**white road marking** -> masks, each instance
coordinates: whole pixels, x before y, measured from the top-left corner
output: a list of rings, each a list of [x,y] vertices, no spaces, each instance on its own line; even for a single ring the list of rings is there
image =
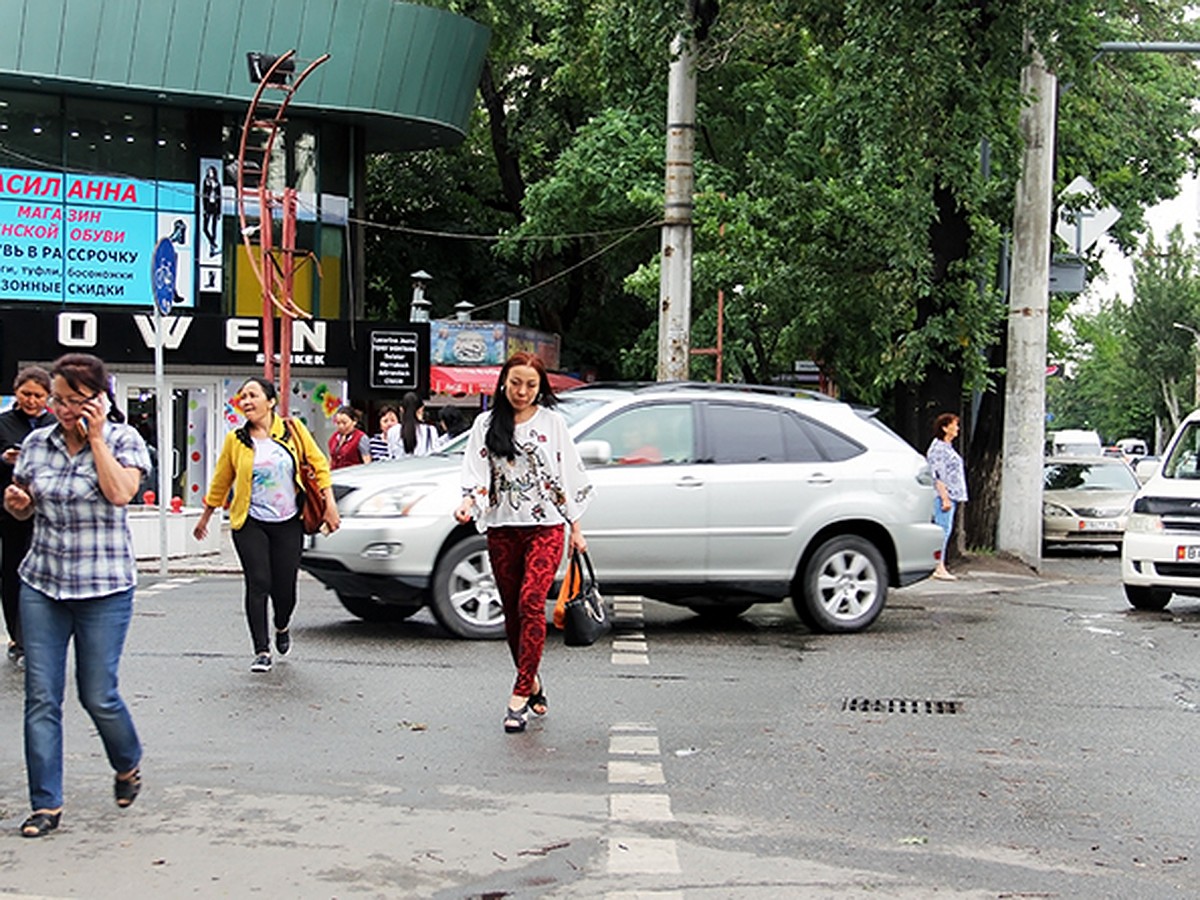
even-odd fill
[[[665,778],[661,763],[656,762],[652,763],[630,760],[610,759],[608,763],[608,780],[610,784],[665,785]]]
[[[610,796],[610,819],[617,821],[667,822],[675,821],[671,807],[669,795],[654,793],[615,793]]]
[[[632,873],[655,874],[677,874],[681,872],[675,840],[637,837],[609,838],[608,870],[609,874],[628,874]]]
[[[625,735],[621,734],[610,734],[609,754],[614,755],[642,755],[657,756],[662,755],[657,735],[650,734]]]

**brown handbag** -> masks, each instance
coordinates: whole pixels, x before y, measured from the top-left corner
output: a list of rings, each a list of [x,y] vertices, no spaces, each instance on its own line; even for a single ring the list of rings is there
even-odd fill
[[[290,437],[296,444],[299,455],[299,471],[304,488],[304,499],[301,512],[304,533],[310,535],[318,533],[323,525],[327,509],[327,500],[324,490],[320,487],[315,467],[307,460],[303,441],[298,437],[296,426],[298,422],[293,418],[289,422]]]

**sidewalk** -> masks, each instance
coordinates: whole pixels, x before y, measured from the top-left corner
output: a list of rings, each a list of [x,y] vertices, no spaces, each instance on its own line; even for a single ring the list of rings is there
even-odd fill
[[[168,575],[197,574],[241,575],[242,570],[233,545],[228,522],[223,519],[219,523],[220,531],[219,552],[177,557],[168,559],[167,571]],[[137,561],[138,572],[149,576],[159,574],[161,563],[158,558],[144,558]],[[214,515],[213,527],[218,526]]]
[[[929,578],[899,590],[912,594],[925,594],[962,595],[1020,591],[1037,585],[1068,580],[1066,576],[1049,571],[1035,572],[1017,561],[995,556],[974,555],[951,564],[951,572],[957,576],[957,581],[940,581]],[[219,552],[168,559],[168,575],[194,575],[201,574],[242,575],[242,569],[234,548],[228,522],[222,520]],[[143,559],[138,561],[138,571],[146,575],[159,574],[160,564],[159,559]],[[301,571],[300,578],[312,577]]]

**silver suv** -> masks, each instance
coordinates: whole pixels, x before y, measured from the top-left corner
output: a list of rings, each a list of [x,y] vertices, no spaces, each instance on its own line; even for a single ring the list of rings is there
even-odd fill
[[[582,522],[604,594],[632,593],[690,608],[703,615],[736,616],[757,602],[778,602],[789,596],[803,621],[820,632],[852,632],[867,628],[883,610],[889,586],[905,586],[930,575],[943,541],[940,528],[931,522],[933,486],[923,457],[866,411],[822,397],[773,389],[680,383],[635,386],[590,386],[563,393],[558,411],[566,418],[596,489],[595,498]],[[463,638],[495,638],[503,635],[503,614],[488,563],[484,537],[451,517],[461,495],[459,477],[463,438],[441,455],[337,470],[333,480],[343,524],[335,534],[310,538],[301,566],[333,590],[350,613],[369,620],[401,620],[427,604],[443,627]]]

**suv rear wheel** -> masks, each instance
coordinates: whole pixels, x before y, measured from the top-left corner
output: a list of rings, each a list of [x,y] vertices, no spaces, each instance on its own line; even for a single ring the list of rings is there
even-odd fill
[[[878,616],[885,605],[888,581],[886,564],[881,554],[871,542],[856,535],[838,535],[824,542],[809,559],[801,579],[793,593],[793,603],[801,620],[812,629],[823,632],[856,632],[867,628]]]
[[[431,608],[439,623],[457,637],[472,639],[497,639],[504,636],[504,618],[501,600],[493,577],[485,539],[482,535],[472,535],[456,543],[443,555],[434,572],[431,595]]]

